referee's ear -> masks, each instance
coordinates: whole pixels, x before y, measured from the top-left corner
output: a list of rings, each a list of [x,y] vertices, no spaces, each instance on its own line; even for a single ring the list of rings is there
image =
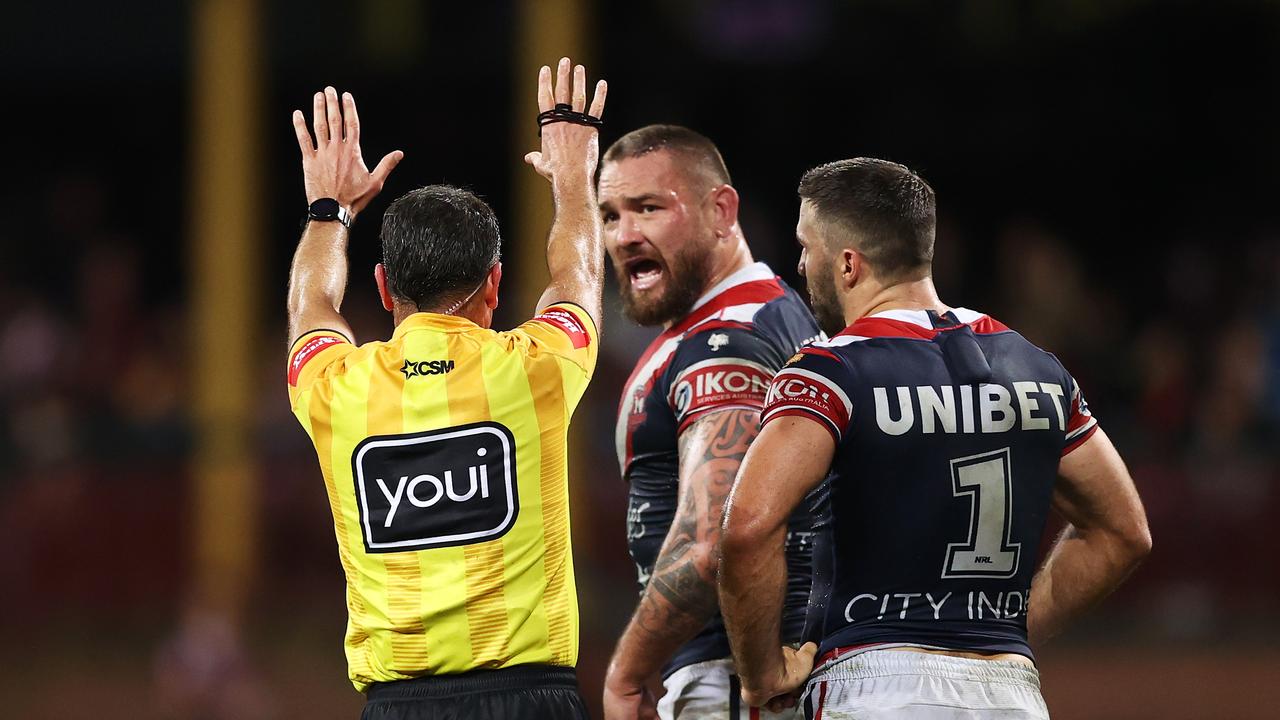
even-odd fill
[[[498,292],[502,274],[502,262],[498,262],[490,269],[484,292],[484,302],[491,312],[498,307],[499,297]]]
[[[394,311],[394,302],[391,294],[388,288],[385,268],[382,263],[376,263],[374,270],[374,277],[383,307],[389,312]]]

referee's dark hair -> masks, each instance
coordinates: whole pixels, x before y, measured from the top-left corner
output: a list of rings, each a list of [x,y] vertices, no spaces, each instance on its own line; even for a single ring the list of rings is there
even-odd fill
[[[928,276],[933,258],[936,221],[935,193],[928,183],[903,165],[883,160],[861,157],[832,162],[810,169],[801,179],[798,190],[800,198],[811,202],[819,219],[841,230],[849,245],[865,256],[881,279],[891,282]]]
[[[408,192],[390,205],[383,216],[381,239],[388,289],[395,298],[412,303],[421,310],[448,304],[473,291],[484,279],[487,272],[500,258],[501,237],[496,216],[490,207],[480,198],[467,190],[447,185],[430,185]]]
[[[683,126],[663,124],[656,124],[643,127],[628,133],[614,142],[604,153],[601,164],[642,156],[655,151],[666,150],[690,162],[685,167],[697,170],[703,181],[710,187],[732,183],[726,166],[718,149],[711,140],[699,133]]]

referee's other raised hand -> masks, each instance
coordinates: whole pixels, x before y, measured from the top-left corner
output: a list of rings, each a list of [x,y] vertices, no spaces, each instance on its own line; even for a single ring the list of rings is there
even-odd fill
[[[350,92],[342,93],[341,100],[335,87],[330,86],[313,96],[312,129],[315,135],[314,141],[301,110],[295,110],[291,118],[302,156],[305,189],[308,203],[321,198],[334,198],[353,215],[358,214],[382,189],[388,176],[404,156],[402,151],[396,150],[384,156],[371,173],[366,166],[360,147],[360,122],[354,98]]]

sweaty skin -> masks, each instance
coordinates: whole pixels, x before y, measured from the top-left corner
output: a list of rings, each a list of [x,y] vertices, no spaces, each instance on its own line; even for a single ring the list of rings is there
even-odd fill
[[[605,244],[616,271],[628,312],[637,321],[670,325],[689,309],[678,304],[689,303],[728,276],[753,262],[737,221],[738,197],[732,186],[707,182],[699,173],[690,172],[671,151],[661,150],[604,164],[599,182],[599,210],[604,224]],[[677,513],[655,564],[653,575],[616,649],[606,677],[604,700],[605,715],[609,720],[656,717],[656,699],[646,686],[678,649],[696,635],[716,611],[716,549],[724,500],[749,442],[754,438],[758,412],[743,410],[713,412],[690,425],[679,439],[679,501]]]
[[[599,155],[597,129],[570,123],[553,123],[542,127],[541,149],[527,154],[524,160],[551,183],[555,217],[546,243],[550,282],[538,301],[535,315],[554,302],[570,301],[584,308],[600,328],[603,277],[602,234],[593,181]],[[360,123],[353,95],[344,92],[340,106],[337,91],[331,87],[313,97],[314,143],[301,111],[295,111],[292,119],[303,162],[304,184],[308,202],[332,196],[355,217],[379,194],[390,173],[405,156],[400,150],[387,154],[371,173],[365,167],[359,144]],[[290,341],[315,329],[333,329],[355,342],[352,331],[340,311],[348,279],[348,229],[338,222],[308,222],[291,265],[288,301]],[[541,67],[538,79],[539,110],[549,110],[556,102],[570,103],[577,112],[586,109],[586,70],[563,57],[557,66],[554,89],[550,67]],[[487,328],[491,324],[501,273],[500,263],[454,313]],[[396,324],[415,312],[444,310],[454,298],[443,300],[438,307],[422,307],[390,293],[381,265],[374,270],[382,300]],[[588,114],[602,117],[608,84],[598,81]]]
[[[722,610],[746,700],[756,706],[796,692],[811,673],[816,646],[807,645],[798,652],[781,646],[776,618],[781,609],[785,572],[779,540],[788,516],[808,491],[826,475],[836,451],[835,439],[816,418],[792,415],[768,423],[747,454],[725,510],[719,583]],[[1059,462],[1059,482],[1054,486],[1053,507],[1070,522],[1032,582],[1027,623],[1029,641],[1037,645],[1057,633],[1066,622],[1104,597],[1119,584],[1149,552],[1151,540],[1142,506],[1127,470],[1101,429]],[[799,271],[808,278],[816,315],[832,324],[849,323],[875,313],[896,309],[945,311],[928,273],[883,281],[869,262],[846,238],[831,238],[832,225],[822,222],[812,201],[803,200],[796,234],[802,248]],[[1030,661],[1019,655],[908,648],[911,652],[929,652],[967,658]]]

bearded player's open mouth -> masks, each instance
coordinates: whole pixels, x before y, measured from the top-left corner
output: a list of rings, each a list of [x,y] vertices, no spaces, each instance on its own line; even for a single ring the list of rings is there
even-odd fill
[[[628,277],[633,290],[643,291],[653,287],[658,283],[664,272],[662,264],[652,259],[640,258],[629,262],[626,266]]]

